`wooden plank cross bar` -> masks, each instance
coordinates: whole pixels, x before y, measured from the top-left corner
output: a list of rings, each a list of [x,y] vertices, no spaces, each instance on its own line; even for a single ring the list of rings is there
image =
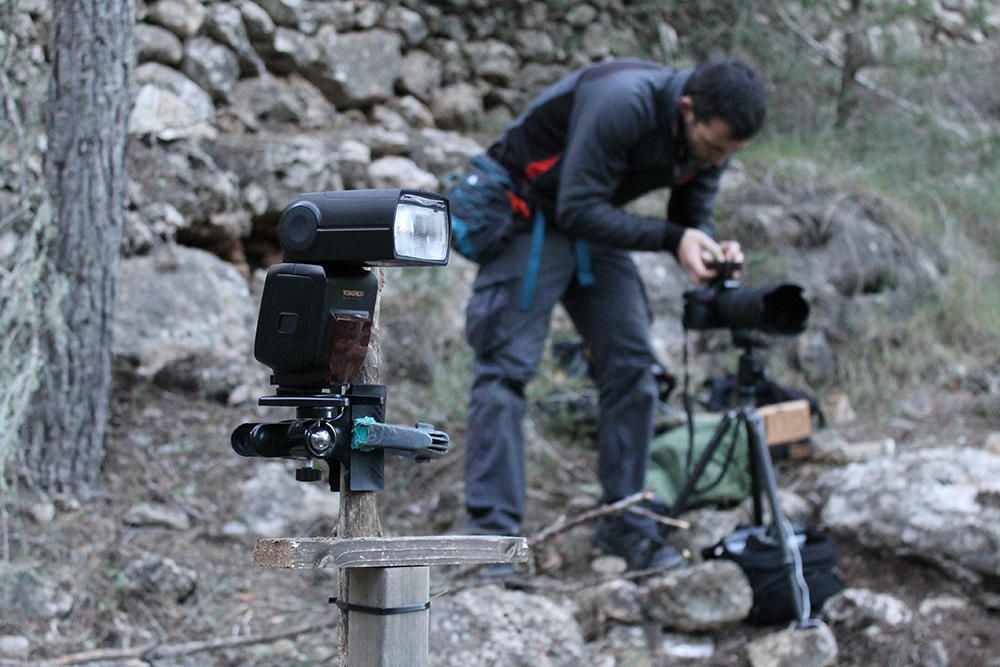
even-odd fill
[[[258,540],[252,559],[254,565],[266,567],[303,569],[336,567],[347,568],[399,567],[488,563],[506,563],[527,562],[529,552],[526,539],[518,537],[472,535],[468,536],[451,535],[420,537],[368,537],[343,539],[323,537],[305,538],[263,538]]]

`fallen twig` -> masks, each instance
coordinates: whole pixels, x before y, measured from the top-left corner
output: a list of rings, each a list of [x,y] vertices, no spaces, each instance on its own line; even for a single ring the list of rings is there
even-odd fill
[[[602,517],[620,513],[641,502],[654,499],[651,491],[643,491],[631,495],[615,502],[588,510],[572,517],[563,517],[528,538],[528,547],[533,547],[557,535],[585,522]]]
[[[58,667],[83,664],[96,661],[129,660],[138,659],[146,662],[158,659],[182,657],[198,653],[262,643],[267,643],[329,628],[340,623],[336,616],[332,621],[287,630],[270,634],[216,639],[173,644],[154,643],[127,649],[99,649],[72,654],[37,663],[42,667]]]
[[[648,518],[658,523],[675,528],[686,530],[690,529],[691,525],[688,521],[665,516],[651,510],[641,507],[629,507],[628,511]]]

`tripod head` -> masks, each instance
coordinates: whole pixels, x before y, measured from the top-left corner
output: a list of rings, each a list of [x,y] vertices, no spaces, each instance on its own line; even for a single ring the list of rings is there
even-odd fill
[[[737,391],[741,401],[753,406],[755,401],[757,384],[766,377],[765,365],[762,359],[755,354],[755,350],[770,348],[770,342],[748,329],[735,329],[731,331],[734,346],[742,348],[743,351],[739,358],[737,374]]]

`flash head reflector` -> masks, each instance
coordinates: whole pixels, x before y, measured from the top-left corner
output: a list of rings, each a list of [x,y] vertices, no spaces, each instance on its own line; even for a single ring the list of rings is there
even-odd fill
[[[336,191],[302,194],[284,210],[279,220],[278,237],[285,251],[284,262],[324,264],[331,263],[359,266],[424,265],[447,265],[450,243],[450,215],[447,198],[433,193],[393,189],[371,190]]]
[[[449,232],[450,224],[446,200],[430,198],[404,192],[400,197],[396,210],[394,225],[395,253],[397,257],[432,263],[443,263],[447,261],[450,244]]]

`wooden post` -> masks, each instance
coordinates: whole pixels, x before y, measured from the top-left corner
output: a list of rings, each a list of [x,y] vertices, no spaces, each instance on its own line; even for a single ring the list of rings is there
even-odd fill
[[[426,607],[422,610],[390,615],[379,615],[361,612],[351,612],[348,644],[347,667],[426,667],[429,659],[429,613]],[[429,566],[388,568],[353,568],[345,570],[351,593],[350,604],[381,609],[394,609],[426,605],[429,600]]]

